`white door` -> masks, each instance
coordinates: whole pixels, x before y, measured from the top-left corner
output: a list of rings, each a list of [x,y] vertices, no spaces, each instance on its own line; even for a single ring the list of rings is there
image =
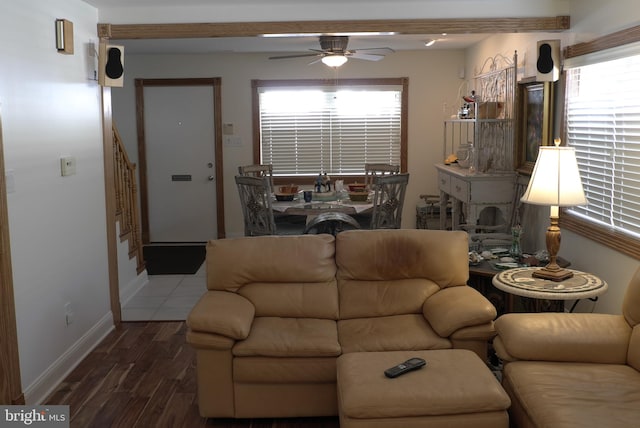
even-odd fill
[[[146,86],[144,90],[145,137],[146,147],[149,237],[150,242],[203,242],[216,237],[215,152],[213,86]]]

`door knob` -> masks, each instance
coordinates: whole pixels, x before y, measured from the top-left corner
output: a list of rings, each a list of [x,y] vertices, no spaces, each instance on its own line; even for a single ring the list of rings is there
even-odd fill
[[[210,181],[214,181],[215,179],[215,177],[211,175],[209,177],[208,175],[208,180]]]
[[[212,162],[208,162],[210,163],[207,163],[207,167],[209,168],[213,168],[214,164]]]

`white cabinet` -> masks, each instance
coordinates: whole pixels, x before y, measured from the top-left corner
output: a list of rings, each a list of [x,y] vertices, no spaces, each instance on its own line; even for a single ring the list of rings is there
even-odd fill
[[[452,216],[452,229],[458,229],[460,225],[460,213],[463,213],[467,224],[476,224],[481,211],[487,207],[495,207],[500,211],[504,220],[508,222],[511,217],[511,213],[515,186],[515,172],[507,173],[469,173],[468,169],[464,169],[454,165],[435,164],[438,171],[438,182],[440,194],[440,228],[445,230],[447,217],[447,203],[451,200]]]

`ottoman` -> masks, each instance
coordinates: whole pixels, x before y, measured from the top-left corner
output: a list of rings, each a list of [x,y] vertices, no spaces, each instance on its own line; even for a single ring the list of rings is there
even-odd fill
[[[490,370],[474,352],[460,349],[444,350],[375,352],[362,352],[343,354],[337,360],[337,383],[340,424],[341,428],[370,428],[456,427],[475,428],[508,428],[509,424],[507,409],[510,405],[510,399]],[[384,370],[407,360],[413,357],[423,358],[427,362],[426,366],[391,379],[384,376]]]

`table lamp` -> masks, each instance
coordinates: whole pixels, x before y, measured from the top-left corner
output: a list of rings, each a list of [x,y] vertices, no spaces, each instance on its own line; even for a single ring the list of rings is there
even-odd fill
[[[560,247],[561,235],[559,225],[559,208],[587,204],[581,181],[574,148],[560,146],[560,139],[554,139],[555,146],[544,146],[540,147],[538,156],[527,188],[521,201],[529,204],[550,206],[550,225],[546,232],[546,245],[549,256],[549,265],[535,271],[532,276],[555,281],[561,281],[573,276],[572,272],[559,266],[556,259]]]

